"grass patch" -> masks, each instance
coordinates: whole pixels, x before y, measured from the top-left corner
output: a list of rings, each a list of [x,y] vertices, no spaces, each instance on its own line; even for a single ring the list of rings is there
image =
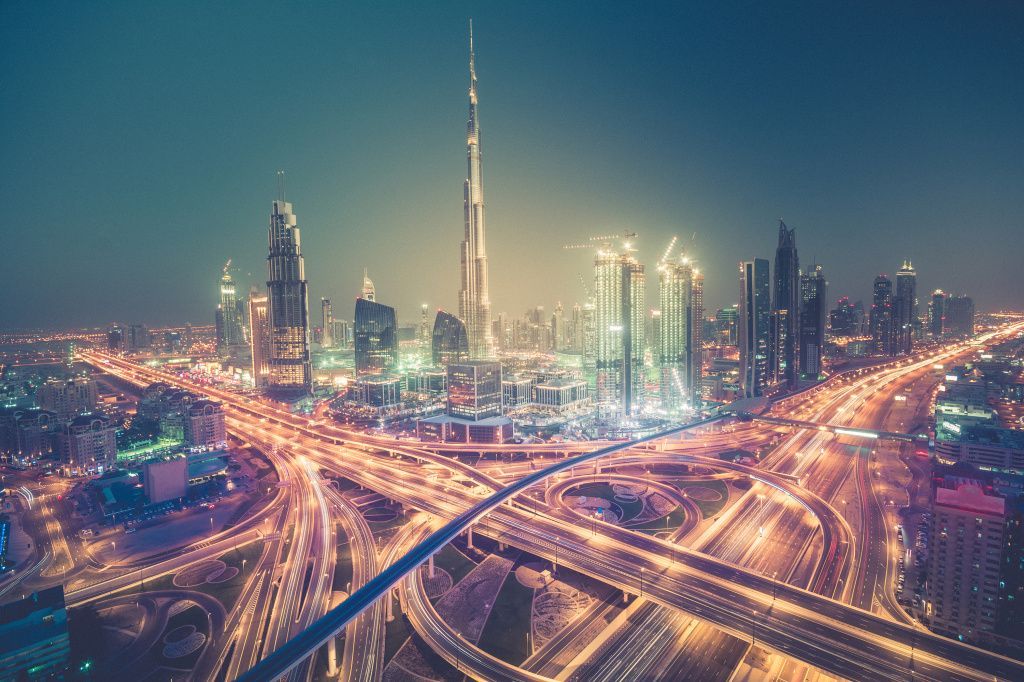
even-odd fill
[[[346,591],[352,579],[353,570],[351,546],[341,524],[337,524],[337,537],[339,541],[336,548],[336,563],[332,585],[333,591]]]
[[[447,544],[434,556],[435,566],[443,569],[449,573],[452,577],[453,585],[457,584],[470,572],[475,568],[476,564],[468,558],[461,552],[450,544]]]
[[[384,664],[385,666],[398,651],[409,637],[413,634],[413,630],[404,616],[395,617],[391,622],[385,622],[385,641]],[[398,614],[400,607],[399,608],[398,600],[393,598],[393,607]]]
[[[534,590],[523,586],[515,577],[514,568],[506,578],[498,594],[482,633],[478,644],[481,649],[513,665],[518,665],[528,657],[526,635],[531,626],[532,606]]]
[[[657,518],[635,525],[626,526],[631,530],[646,530],[657,531],[674,530],[680,527],[686,518],[686,513],[683,507],[677,505],[668,515]]]
[[[249,574],[256,566],[263,551],[264,547],[262,543],[251,543],[229,551],[218,558],[228,566],[238,569],[238,573],[231,579],[216,583],[205,583],[192,589],[194,589],[214,597],[222,604],[227,612],[231,612]],[[245,564],[245,571],[243,571],[243,560]]]
[[[612,509],[619,515],[619,523],[622,524],[637,516],[643,510],[643,501],[639,498],[632,502],[620,502],[615,499],[615,494],[611,484],[603,482],[595,482],[581,485],[571,490],[568,494],[605,499],[612,503]]]
[[[701,510],[705,518],[710,518],[719,513],[729,500],[729,489],[725,482],[721,480],[709,480],[688,486],[684,483],[679,485],[684,491],[688,487],[699,487],[714,490],[721,494],[721,499],[714,501],[705,501],[692,497],[690,498]]]

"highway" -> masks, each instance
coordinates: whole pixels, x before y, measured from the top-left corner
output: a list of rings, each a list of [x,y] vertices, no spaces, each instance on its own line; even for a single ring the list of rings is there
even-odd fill
[[[678,548],[667,551],[650,538],[622,537],[603,529],[603,534],[593,540],[623,553],[619,558],[623,565],[649,570],[649,566],[656,568],[666,555],[676,564],[660,573],[651,573],[651,598],[673,608],[696,609],[696,614],[734,632],[745,632],[747,628],[735,628],[735,619],[718,612],[705,613],[704,608],[713,608],[725,592],[731,604],[743,603],[742,595],[756,604],[771,611],[764,623],[769,646],[788,653],[840,674],[846,666],[863,666],[863,670],[872,670],[884,677],[895,675],[897,670],[903,675],[909,662],[909,643],[913,643],[920,652],[917,673],[926,676],[929,670],[942,675],[960,675],[964,679],[981,679],[966,668],[973,665],[982,671],[1008,671],[1011,677],[1020,673],[1019,664],[957,643],[916,632],[890,628],[901,626],[863,613],[817,596],[811,597],[790,587],[778,586],[778,599],[775,608],[764,604],[766,594],[770,597],[773,587],[771,583],[765,584],[764,578],[729,566],[728,562],[706,563],[711,559]],[[555,511],[504,507],[495,512],[501,502],[548,477],[596,457],[606,456],[629,448],[636,444],[622,443],[573,459],[559,461],[551,471],[538,471],[496,494],[492,499],[481,503],[479,497],[466,489],[451,488],[439,501],[439,481],[424,480],[421,475],[413,486],[390,455],[383,458],[392,464],[391,476],[383,476],[376,466],[373,472],[358,470],[349,464],[339,467],[344,474],[358,481],[361,474],[370,486],[381,486],[388,495],[419,508],[428,509],[440,516],[452,516],[461,509],[464,522],[483,521],[480,525],[481,532],[513,533],[503,536],[510,543],[549,557],[564,563],[580,561],[583,572],[635,591],[637,578],[629,580],[613,567],[602,566],[593,559],[573,553],[588,551],[585,540],[580,542],[578,530],[565,528],[565,523],[553,516],[546,522],[541,514]],[[776,632],[773,626],[783,612],[786,626],[795,624],[810,627],[799,610],[802,607],[832,619],[861,624],[871,634],[843,632],[842,637],[865,644],[841,658],[849,661],[818,661],[825,653],[814,653],[814,630],[831,629],[833,635],[843,630],[843,623],[817,623],[808,631],[787,629],[787,633]],[[303,448],[308,448],[337,464],[339,458],[330,432],[325,435],[302,424],[291,416],[274,415],[275,427],[295,432]],[[704,607],[687,601],[684,595],[671,593],[671,588],[679,589],[684,581],[688,588],[696,580],[706,580],[727,575],[726,588],[720,585]],[[246,420],[258,433],[266,429],[265,417],[251,417],[245,408]],[[684,563],[687,569],[696,568],[705,575],[675,575],[683,570]],[[547,523],[555,523],[553,540],[543,537]],[[386,571],[367,584],[380,590]],[[356,599],[363,590],[359,590],[335,611],[334,615]],[[885,655],[873,658],[866,653],[879,646]],[[515,526],[504,528],[499,524],[507,515]],[[427,555],[422,544],[416,551],[424,560]],[[325,620],[315,621],[314,629],[324,627]],[[931,661],[930,656],[946,657],[948,661]],[[795,641],[786,640],[794,631],[800,635]],[[453,531],[450,523],[446,528],[451,536],[462,529]],[[490,510],[492,514],[485,520],[478,517]],[[755,593],[739,589],[737,582]],[[756,616],[745,616],[751,625]],[[645,552],[658,553],[656,557],[645,556]],[[469,503],[476,501],[478,506],[469,509]],[[667,593],[660,595],[663,581]],[[402,455],[420,459],[421,454],[406,455]],[[645,545],[655,543],[654,551]],[[954,663],[959,657],[965,665]],[[394,566],[401,566],[403,560],[399,560]],[[359,447],[354,452],[367,452]],[[380,456],[365,457],[369,461]],[[759,621],[756,626],[759,631],[762,625]],[[789,614],[790,607],[798,610]],[[835,611],[837,605],[845,610]],[[534,503],[526,501],[528,507]]]

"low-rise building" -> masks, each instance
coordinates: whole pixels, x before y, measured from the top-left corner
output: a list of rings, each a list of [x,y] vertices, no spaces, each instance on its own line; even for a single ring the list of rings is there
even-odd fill
[[[170,500],[184,498],[188,495],[189,475],[189,466],[187,457],[183,454],[164,458],[155,458],[146,462],[143,466],[143,482],[146,499],[149,504],[156,504]]]

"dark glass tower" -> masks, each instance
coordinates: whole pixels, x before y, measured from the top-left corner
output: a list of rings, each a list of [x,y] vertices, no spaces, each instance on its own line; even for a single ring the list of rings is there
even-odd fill
[[[398,348],[397,329],[395,309],[389,306],[362,298],[356,299],[354,326],[354,353],[356,374],[360,376],[370,374],[379,374],[398,369]]]
[[[916,272],[909,260],[905,260],[896,275],[896,286],[893,311],[894,342],[893,355],[911,354],[913,348],[913,337],[914,327],[917,323]]]
[[[270,334],[270,347],[268,391],[283,397],[297,397],[311,393],[312,380],[310,359],[308,313],[308,289],[304,274],[304,265],[301,250],[300,232],[291,204],[283,200],[275,200],[270,218],[268,269],[268,311]]]
[[[930,333],[933,338],[938,339],[942,337],[944,332],[945,306],[945,293],[941,290],[937,289],[932,295],[929,311],[929,317]]]
[[[757,259],[740,263],[740,300],[738,317],[741,377],[741,388],[745,397],[755,397],[763,395],[769,376],[768,360],[770,335],[769,328],[771,317],[769,274],[769,263],[767,259]]]
[[[465,324],[456,317],[444,311],[438,310],[435,320],[432,335],[432,358],[434,366],[446,366],[452,363],[464,362],[469,359],[469,343]]]
[[[893,355],[893,307],[892,302],[893,294],[892,282],[885,274],[881,274],[874,280],[873,289],[873,299],[869,322],[872,341],[872,352],[877,355]]]
[[[800,323],[800,283],[799,264],[794,230],[790,229],[780,219],[779,226],[778,242],[775,259],[771,330],[771,341],[769,351],[769,365],[770,381],[796,386],[798,371],[797,367]]]
[[[826,297],[827,284],[821,266],[817,265],[814,269],[800,278],[801,306],[800,312],[799,367],[801,378],[816,379],[821,372],[822,351],[825,343]]]

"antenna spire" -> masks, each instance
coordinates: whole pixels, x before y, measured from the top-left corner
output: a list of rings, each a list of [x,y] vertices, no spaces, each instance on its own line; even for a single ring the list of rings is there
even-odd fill
[[[279,170],[276,172],[277,180],[277,190],[278,200],[282,201],[286,201],[285,184],[285,170]]]

